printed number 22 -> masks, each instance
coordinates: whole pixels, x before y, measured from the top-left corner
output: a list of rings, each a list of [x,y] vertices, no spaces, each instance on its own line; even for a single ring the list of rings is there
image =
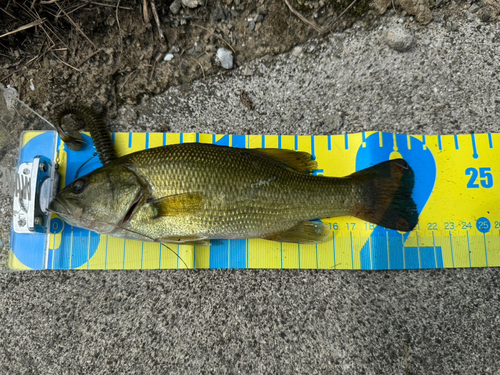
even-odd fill
[[[484,168],[478,168],[480,169],[472,168],[467,168],[465,172],[466,175],[471,177],[467,185],[467,188],[479,188],[480,186],[476,181],[480,176],[480,183],[483,188],[491,188],[493,185],[493,177],[491,173],[491,168],[486,167]]]

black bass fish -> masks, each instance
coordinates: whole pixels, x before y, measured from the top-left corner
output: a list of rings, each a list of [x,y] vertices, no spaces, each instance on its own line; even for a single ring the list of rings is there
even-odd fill
[[[50,204],[49,209],[72,225],[116,237],[146,241],[201,245],[209,245],[209,239],[261,238],[275,241],[308,244],[326,240],[329,232],[324,224],[310,220],[340,216],[351,215],[387,228],[410,232],[418,223],[418,212],[411,196],[414,183],[414,172],[403,159],[390,160],[341,178],[310,175],[310,171],[318,166],[309,153],[279,149],[242,149],[207,144],[187,143],[154,148],[137,152],[119,158],[85,176],[79,178],[63,189]]]

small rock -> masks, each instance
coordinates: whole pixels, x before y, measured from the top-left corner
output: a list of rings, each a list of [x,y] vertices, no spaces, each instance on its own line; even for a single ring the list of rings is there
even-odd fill
[[[481,7],[477,4],[472,4],[469,9],[469,12],[474,13],[476,13],[480,8]]]
[[[170,6],[170,11],[175,15],[177,15],[180,11],[182,4],[181,5],[181,0],[175,0]]]
[[[323,123],[324,127],[322,130],[324,134],[333,134],[341,130],[344,121],[341,115],[337,113],[331,115],[325,116]]]
[[[222,67],[225,69],[232,69],[233,67],[233,57],[231,53],[231,52],[224,48],[219,48],[217,51],[217,56],[220,62]]]
[[[167,53],[164,57],[164,61],[171,61],[174,57],[174,55],[170,53]]]
[[[202,52],[202,48],[196,45],[196,42],[195,45],[187,51],[188,54],[193,55],[197,55],[201,53]]]
[[[248,28],[250,31],[254,31],[255,29],[255,22],[251,21],[253,22],[249,22],[248,24]]]
[[[454,21],[452,21],[447,25],[450,31],[457,32],[459,30],[459,26],[458,22]]]
[[[176,46],[172,46],[170,49],[169,53],[175,54],[173,53],[179,53],[180,51],[180,47]]]
[[[303,48],[299,46],[295,46],[297,47],[294,47],[292,51],[292,55],[296,56],[300,56],[302,54],[303,50]]]
[[[491,17],[490,13],[484,10],[480,10],[482,11],[478,13],[478,17],[482,20],[481,21],[485,22],[489,21]]]
[[[213,15],[214,24],[215,23],[219,23],[225,20],[225,13],[223,9],[220,5],[217,5],[214,10]]]
[[[397,51],[401,52],[408,51],[411,47],[413,43],[413,37],[410,32],[403,28],[391,28],[384,33],[384,40],[387,45],[391,48]]]
[[[189,69],[189,65],[185,62],[181,63],[181,68],[183,71],[187,71]]]
[[[199,0],[181,0],[182,4],[183,5],[190,8],[195,8],[202,4]]]
[[[250,68],[247,66],[246,65],[243,71],[243,75],[246,76],[252,76],[254,74],[254,70]]]
[[[474,14],[471,13],[467,11],[466,12],[465,11],[468,22],[472,22],[476,19],[475,18]]]
[[[264,18],[264,15],[260,14],[255,18],[255,22],[257,22],[255,23],[262,22]]]

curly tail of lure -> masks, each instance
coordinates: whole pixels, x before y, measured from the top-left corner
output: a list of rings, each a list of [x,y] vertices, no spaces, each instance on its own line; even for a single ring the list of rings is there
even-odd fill
[[[60,137],[67,144],[70,149],[76,150],[80,149],[83,142],[81,134],[76,131],[72,130],[64,132],[61,126],[61,121],[63,117],[69,114],[72,114],[82,119],[89,130],[101,162],[104,165],[117,158],[113,143],[109,132],[104,122],[100,116],[90,108],[79,105],[66,104],[59,108],[55,114],[56,120],[56,127]]]

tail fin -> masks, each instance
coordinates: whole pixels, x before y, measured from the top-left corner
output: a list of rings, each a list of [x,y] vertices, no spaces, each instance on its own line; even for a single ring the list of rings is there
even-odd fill
[[[418,214],[415,203],[411,197],[414,184],[414,174],[407,162],[402,159],[395,159],[378,164],[374,166],[355,173],[350,176],[362,187],[361,195],[364,200],[352,208],[351,215],[387,228],[402,231],[410,231],[418,224]]]

